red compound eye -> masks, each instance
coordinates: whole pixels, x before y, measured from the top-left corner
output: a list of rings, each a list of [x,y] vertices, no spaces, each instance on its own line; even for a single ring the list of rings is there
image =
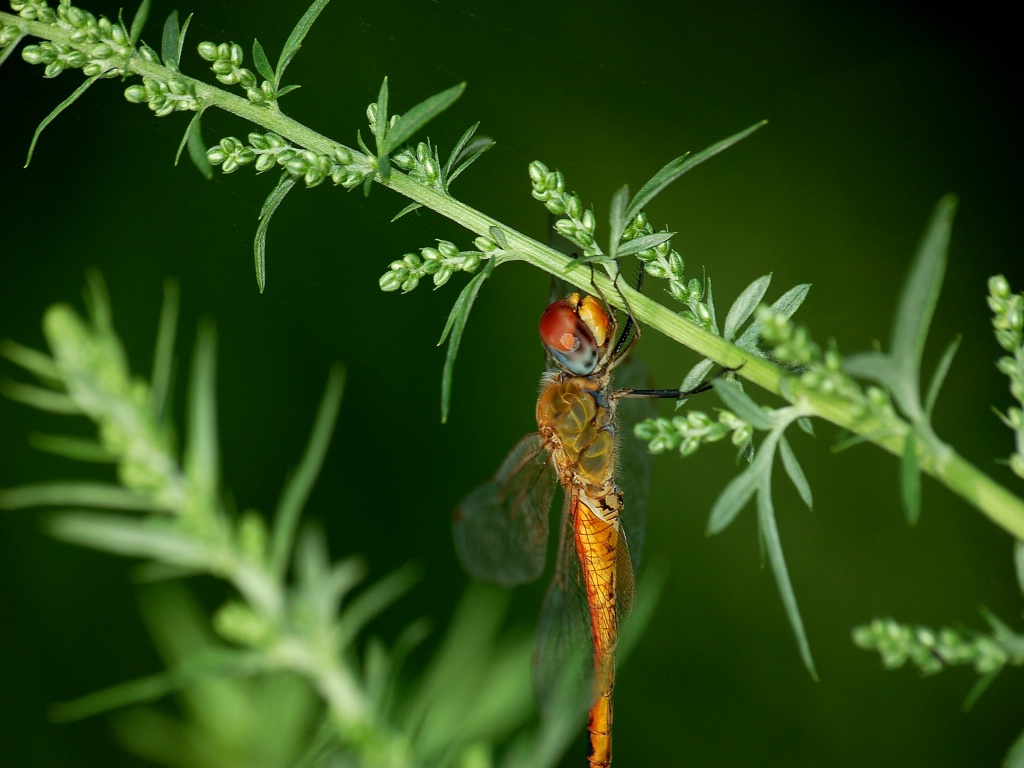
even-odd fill
[[[541,338],[544,344],[550,348],[564,352],[571,351],[580,345],[576,334],[580,320],[575,311],[571,308],[566,300],[559,300],[548,307],[542,315],[539,328]]]
[[[592,373],[596,366],[600,350],[593,334],[578,312],[578,303],[563,299],[553,303],[542,314],[539,326],[541,339],[552,356],[561,366],[571,373],[584,376]]]

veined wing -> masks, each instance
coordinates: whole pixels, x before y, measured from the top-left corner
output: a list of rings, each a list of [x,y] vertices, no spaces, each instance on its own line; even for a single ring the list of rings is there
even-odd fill
[[[534,432],[521,439],[509,454],[494,477],[467,496],[455,511],[453,528],[456,551],[465,569],[477,579],[505,586],[510,586],[534,580],[543,572],[548,538],[548,515],[556,484],[556,473],[541,435]]]
[[[573,717],[589,708],[593,700],[594,674],[590,616],[585,584],[575,545],[571,511],[576,498],[567,492],[561,518],[555,570],[542,607],[535,643],[533,667],[534,686],[543,712],[547,715],[569,711]]]
[[[568,493],[562,517],[555,572],[541,611],[534,656],[534,683],[544,712],[549,713],[564,709],[581,713],[587,710],[606,689],[610,691],[613,676],[619,617],[628,613],[635,592],[628,549],[619,529],[611,530],[591,512],[586,522],[581,522],[581,515],[587,515],[587,510],[576,507],[587,503],[576,494]],[[599,583],[609,570],[614,571],[613,601]],[[588,558],[589,582],[584,570],[578,537],[585,539],[584,550],[593,545],[594,554],[582,553]]]
[[[641,420],[655,417],[656,411],[651,398],[618,398],[616,405],[618,423],[616,481],[623,494],[624,508],[620,518],[626,537],[633,566],[638,568],[642,555],[646,522],[647,500],[652,471],[652,460],[646,444],[633,435],[635,425]],[[615,368],[612,383],[613,388],[649,389],[651,385],[646,366],[632,355]]]

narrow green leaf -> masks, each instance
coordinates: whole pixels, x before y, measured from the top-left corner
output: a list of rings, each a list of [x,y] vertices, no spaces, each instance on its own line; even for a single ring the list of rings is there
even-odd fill
[[[86,289],[84,293],[84,298],[88,314],[98,335],[112,337],[116,337],[116,332],[113,325],[112,309],[109,294],[101,272],[97,269],[91,267],[86,273]]]
[[[161,57],[165,66],[175,70],[179,69],[181,49],[180,28],[178,22],[178,10],[173,10],[166,19],[163,27],[161,41]]]
[[[919,368],[927,333],[942,286],[952,223],[956,208],[956,197],[946,195],[936,206],[924,233],[903,286],[894,321],[890,352],[895,360],[907,370],[916,372]]]
[[[28,442],[30,446],[40,451],[82,462],[97,463],[113,463],[118,457],[93,439],[84,439],[75,437],[56,435],[36,434],[29,434]]]
[[[485,269],[471,279],[463,289],[453,306],[438,344],[443,343],[448,337],[448,345],[442,377],[441,408],[441,422],[446,423],[449,412],[454,366],[462,336],[470,311],[484,280],[489,276],[490,270]]]
[[[771,305],[771,309],[787,318],[792,317],[803,302],[808,294],[811,284],[803,283],[795,286],[785,293]],[[735,343],[741,348],[750,351],[756,350],[762,328],[762,326],[756,319],[739,338]]]
[[[610,214],[609,254],[615,258],[619,252],[619,245],[628,222],[625,216],[625,211],[629,201],[629,189],[625,184],[615,192],[611,201]]]
[[[813,679],[817,681],[818,677],[804,626],[786,564],[771,500],[770,471],[761,477],[761,485],[758,495],[758,517],[761,536],[783,603],[785,611],[797,641],[800,654],[805,666]]]
[[[150,0],[142,0],[132,20],[129,37],[129,46],[134,47],[139,39],[143,28],[148,17],[151,3]]]
[[[1019,589],[1024,593],[1024,541],[1018,540],[1014,540],[1014,558],[1015,570]]]
[[[86,90],[102,76],[105,72],[87,78],[78,86],[72,94],[63,101],[41,121],[34,134],[28,151],[24,167],[27,168],[31,161],[36,144],[43,130],[68,107],[84,94]]]
[[[723,337],[728,341],[732,341],[738,331],[760,304],[771,282],[771,273],[757,279],[747,286],[733,304],[728,313],[723,331]]]
[[[987,673],[978,679],[966,696],[962,706],[963,712],[969,712],[980,697],[990,686],[1002,670],[1002,666]],[[1011,763],[1005,763],[1008,767]]]
[[[930,418],[932,412],[939,393],[950,368],[953,359],[958,349],[962,337],[958,334],[949,344],[941,357],[934,373],[927,392],[925,402],[925,412],[926,418]]]
[[[454,170],[447,177],[446,184],[449,185],[488,150],[495,146],[495,141],[491,139],[482,137],[477,139],[465,149],[465,151],[460,155],[460,159]]]
[[[704,381],[714,364],[710,359],[705,359],[694,365],[685,377],[679,388],[682,391],[689,391],[697,388]]]
[[[67,481],[23,485],[18,487],[0,491],[0,507],[8,509],[20,509],[32,507],[78,506],[106,509],[158,511],[165,511],[151,499],[120,486],[101,483]]]
[[[956,209],[956,198],[946,195],[936,206],[920,242],[902,289],[895,315],[889,353],[884,354],[876,352],[847,356],[843,367],[851,374],[875,379],[886,387],[899,408],[911,423],[924,423],[927,413],[920,400],[920,372],[922,356],[927,334],[942,285],[953,217]]]
[[[164,295],[155,343],[150,395],[150,411],[157,422],[165,422],[169,409],[168,402],[172,384],[174,364],[174,352],[180,296],[177,282],[168,278],[164,283]]]
[[[476,123],[465,132],[450,155],[445,172],[446,188],[474,162],[485,152],[494,146],[495,142],[491,139],[486,137],[479,137],[474,140],[470,141],[480,123]]]
[[[461,96],[466,86],[464,82],[429,97],[402,114],[394,126],[386,135],[383,154],[389,154],[405,142],[431,120],[450,106]],[[381,119],[378,114],[378,127]]]
[[[915,427],[911,427],[905,440],[901,463],[901,495],[908,524],[912,526],[916,524],[920,514],[921,502],[921,483],[917,445],[917,435]]]
[[[374,129],[377,153],[378,158],[383,155],[387,155],[385,144],[385,140],[388,124],[388,101],[389,97],[388,80],[385,75],[380,88],[376,105],[377,105]]]
[[[297,469],[287,482],[277,506],[270,550],[270,568],[277,576],[283,576],[295,537],[295,533],[301,514],[322,467],[339,412],[345,380],[345,370],[339,366],[334,366],[331,370],[306,449]]]
[[[0,381],[0,393],[12,400],[48,412],[67,415],[80,413],[78,406],[67,394],[36,386],[23,384],[11,381]]]
[[[771,305],[771,309],[789,319],[800,307],[807,296],[811,287],[811,283],[802,283],[796,285],[787,291]]]
[[[211,510],[217,507],[220,475],[220,460],[217,436],[216,386],[215,379],[215,333],[211,325],[204,324],[199,327],[193,358],[189,384],[188,413],[188,429],[184,463],[191,503],[207,504]]]
[[[187,685],[206,680],[220,679],[230,676],[236,677],[249,676],[266,669],[265,652],[213,647],[207,647],[191,655],[186,662],[160,673],[113,686],[55,706],[50,711],[51,717],[58,722],[74,721],[124,707],[156,700]],[[181,628],[179,624],[175,629],[181,635]]]
[[[1003,621],[995,614],[984,606],[981,606],[979,610],[990,627],[997,642],[1007,647],[1012,647],[1011,655],[1014,664],[1024,659],[1022,644],[1024,637],[1016,633]]]
[[[735,382],[720,378],[712,382],[715,391],[722,399],[726,407],[737,416],[747,422],[756,429],[764,431],[771,429],[772,423],[768,415]]]
[[[293,84],[279,88],[276,92],[276,99],[279,100],[284,96],[293,91],[302,87],[300,86],[302,85],[294,84]]]
[[[1017,736],[1004,759],[1003,768],[1024,768],[1024,731]]]
[[[167,671],[110,687],[78,698],[68,702],[54,705],[50,711],[51,718],[58,723],[72,722],[108,712],[127,706],[156,701],[184,685],[186,681],[175,669]]]
[[[751,465],[731,481],[717,498],[710,513],[707,530],[708,535],[714,535],[719,533],[729,526],[738,514],[746,505],[754,494],[758,486],[759,463]]]
[[[0,353],[14,363],[29,372],[42,382],[54,386],[60,385],[61,380],[60,370],[53,359],[45,353],[20,344],[10,340],[0,340]]]
[[[183,150],[187,147],[190,159],[202,175],[209,180],[213,178],[213,171],[206,153],[206,147],[201,136],[201,119],[205,106],[194,114],[179,144],[174,163],[177,167]]]
[[[373,156],[373,153],[362,138],[361,133],[361,129],[357,129],[357,145],[361,150],[365,154],[369,156]]]
[[[629,221],[665,188],[689,170],[745,138],[768,122],[762,121],[693,155],[688,153],[671,161],[655,174],[638,192],[626,210],[625,218]]]
[[[252,53],[254,64],[257,71],[264,79],[272,84],[275,82],[275,74],[268,60],[265,52],[262,46],[258,40],[254,38]]]
[[[413,202],[406,206],[402,209],[392,218],[391,222],[393,223],[404,216],[423,207],[422,204]]]
[[[621,244],[615,252],[615,258],[622,258],[640,251],[655,247],[671,239],[677,233],[673,232],[660,232],[649,235],[642,236]]]
[[[477,122],[464,131],[464,132],[453,148],[445,165],[445,178],[450,180],[453,171],[459,161],[464,150],[468,146],[480,124],[481,123]]]
[[[712,290],[712,283],[711,278],[704,275],[704,302],[708,309],[710,318],[711,328],[718,329],[718,325]]]
[[[254,245],[254,254],[257,280],[260,293],[264,291],[266,279],[266,238],[270,221],[280,204],[295,185],[295,181],[287,173],[283,173],[274,189],[270,192],[261,209]]]
[[[874,379],[887,388],[895,403],[910,422],[926,427],[928,412],[920,401],[920,369],[924,344],[941,288],[952,220],[956,205],[955,198],[947,196],[938,203],[920,244],[902,289],[894,320],[890,353],[874,352],[848,356],[844,362],[844,370],[853,375]],[[905,486],[905,492],[912,493],[910,486]],[[948,365],[949,361],[943,361],[940,365]]]
[[[276,87],[280,85],[285,71],[301,47],[302,42],[319,15],[328,4],[329,0],[314,0],[291,32],[284,45],[272,81]]]
[[[178,48],[176,56],[176,60],[180,62],[181,55],[184,48],[187,32],[192,18],[194,14],[190,13],[186,18],[184,23],[180,26],[180,31],[178,35]]]
[[[187,146],[190,159],[199,172],[208,180],[213,178],[213,171],[207,155],[205,143],[202,138],[201,125],[201,117],[205,107],[195,114],[190,124],[187,134]]]
[[[804,473],[797,459],[784,435],[780,435],[779,444],[779,452],[785,471],[796,489],[802,500],[808,508],[813,508],[813,499],[811,489]]]
[[[202,569],[207,572],[211,565],[209,554],[198,542],[187,537],[174,522],[163,518],[140,519],[121,515],[106,515],[95,513],[73,512],[55,516],[49,523],[50,533],[59,539],[90,548],[130,557],[149,558],[157,561]]]

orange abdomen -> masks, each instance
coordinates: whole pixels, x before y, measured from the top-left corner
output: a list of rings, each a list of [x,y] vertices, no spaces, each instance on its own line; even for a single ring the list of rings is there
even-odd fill
[[[614,680],[614,663],[618,629],[617,580],[617,563],[620,535],[617,510],[601,509],[601,505],[582,496],[577,496],[573,511],[576,546],[587,594],[590,615],[594,663],[594,693],[596,699],[590,711],[588,722],[590,745],[588,759],[593,766],[608,766],[611,762],[612,691]]]

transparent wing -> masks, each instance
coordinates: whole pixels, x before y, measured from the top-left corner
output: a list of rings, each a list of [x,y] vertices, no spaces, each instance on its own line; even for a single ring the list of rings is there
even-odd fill
[[[590,708],[604,686],[610,686],[614,675],[614,662],[619,622],[629,613],[635,592],[629,549],[621,535],[615,545],[616,615],[597,631],[593,630],[589,600],[587,590],[575,540],[572,509],[577,502],[575,495],[568,495],[564,506],[554,575],[542,608],[535,647],[534,668],[534,684],[544,713],[563,710],[583,712]],[[596,656],[604,660],[597,680]]]
[[[456,551],[465,569],[474,577],[480,580],[506,586],[521,584],[536,579],[544,569],[548,534],[548,515],[556,485],[556,475],[543,439],[539,433],[533,433],[521,439],[509,454],[494,477],[467,496],[455,511],[453,528]]]
[[[616,481],[623,494],[624,509],[620,517],[634,567],[639,567],[642,554],[646,521],[647,498],[651,477],[651,456],[644,442],[634,436],[634,427],[639,421],[656,416],[656,410],[651,398],[618,398],[616,406],[618,425]],[[650,389],[651,385],[646,366],[631,356],[615,368],[612,384],[614,388]]]
[[[567,493],[562,514],[554,577],[547,592],[541,612],[535,643],[533,671],[535,687],[543,714],[548,715],[568,713],[573,718],[589,709],[594,699],[594,659],[590,617],[585,584],[575,545],[571,511],[575,498]]]

